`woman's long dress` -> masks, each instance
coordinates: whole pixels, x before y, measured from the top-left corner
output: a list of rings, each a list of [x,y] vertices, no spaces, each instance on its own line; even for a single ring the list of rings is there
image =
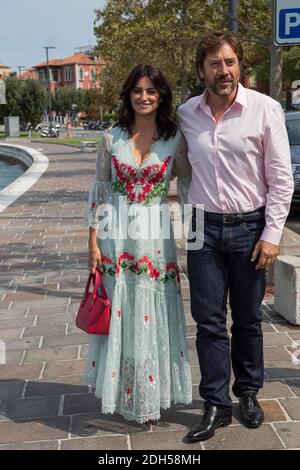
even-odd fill
[[[95,395],[102,398],[102,412],[107,413],[117,412],[127,419],[142,422],[160,419],[160,409],[170,407],[171,402],[187,404],[192,401],[192,389],[186,337],[185,323],[174,237],[170,224],[166,223],[167,197],[172,170],[177,167],[183,173],[189,174],[188,161],[185,156],[185,147],[183,139],[179,132],[168,140],[158,139],[153,146],[149,155],[139,168],[135,159],[132,144],[127,132],[117,127],[104,134],[97,159],[96,178],[92,185],[88,202],[87,226],[97,229],[98,241],[102,256],[103,281],[112,304],[111,319],[109,336],[91,335],[85,375],[85,382],[95,387]]]

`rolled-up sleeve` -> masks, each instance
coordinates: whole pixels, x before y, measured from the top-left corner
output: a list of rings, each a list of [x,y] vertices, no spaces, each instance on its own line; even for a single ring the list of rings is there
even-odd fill
[[[285,125],[285,117],[280,104],[274,104],[265,115],[265,130],[263,140],[265,164],[265,176],[267,188],[266,201],[266,212],[265,214],[266,224],[260,239],[276,245],[279,245],[284,225],[289,212],[294,186],[292,173],[290,149],[287,131]]]

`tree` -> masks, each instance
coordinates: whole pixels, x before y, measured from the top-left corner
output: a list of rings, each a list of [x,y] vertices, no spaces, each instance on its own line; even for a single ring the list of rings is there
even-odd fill
[[[121,84],[131,68],[138,63],[152,63],[162,68],[175,91],[179,96],[178,102],[185,99],[194,83],[195,74],[194,61],[195,52],[199,36],[214,25],[214,13],[209,18],[205,14],[207,8],[206,4],[197,0],[174,0],[170,1],[151,0],[147,2],[139,0],[124,1],[120,0],[110,0],[106,7],[96,12],[95,29],[95,34],[98,39],[98,49],[100,54],[105,60],[107,65],[101,77],[105,93],[109,93],[117,100]],[[205,16],[205,23],[202,21]]]
[[[43,112],[47,105],[47,94],[45,89],[35,80],[30,79],[28,80],[22,80],[21,91],[21,102],[22,104],[21,121],[25,123],[29,121],[35,126],[37,124],[41,121],[41,117],[43,114]]]
[[[106,67],[101,74],[104,96],[109,97],[109,101],[117,103],[121,86],[123,81],[132,67],[138,63],[152,63],[158,65],[165,73],[173,89],[176,103],[185,100],[190,94],[194,94],[196,83],[196,71],[194,65],[195,52],[200,37],[209,30],[213,29],[226,30],[228,26],[228,0],[212,0],[208,1],[190,0],[151,0],[147,1],[139,0],[110,0],[104,8],[96,11],[95,27],[94,31],[98,41],[98,50],[100,54],[106,61]],[[246,69],[257,69],[260,76],[268,82],[270,77],[277,76],[278,66],[277,62],[273,60],[280,53],[281,48],[273,47],[271,37],[272,30],[271,13],[271,0],[238,0],[238,14],[239,34],[244,47]],[[265,73],[272,66],[272,72]],[[270,66],[270,56],[273,61]]]
[[[58,114],[62,115],[71,114],[72,112],[72,105],[77,103],[77,94],[75,89],[71,86],[66,86],[57,89],[55,94],[52,98],[52,107]]]
[[[21,123],[25,123],[29,121],[35,126],[41,119],[44,110],[47,105],[47,95],[45,90],[36,80],[20,80],[17,78],[13,77],[6,80],[6,92],[7,104],[0,107],[0,120],[3,121],[4,116],[19,116]]]

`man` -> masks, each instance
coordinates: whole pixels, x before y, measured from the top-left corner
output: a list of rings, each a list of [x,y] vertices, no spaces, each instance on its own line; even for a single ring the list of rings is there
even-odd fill
[[[27,133],[28,131],[28,136],[29,140],[31,140],[33,127],[31,122],[29,120],[26,125]]]
[[[265,269],[276,260],[283,227],[288,214],[293,190],[290,153],[283,112],[279,104],[269,97],[252,90],[245,89],[239,82],[243,53],[240,41],[233,33],[214,32],[203,37],[197,49],[196,65],[200,78],[204,80],[207,89],[202,95],[192,98],[180,107],[181,129],[188,143],[190,162],[192,166],[192,179],[189,191],[189,202],[194,206],[192,224],[196,223],[197,204],[204,204],[204,243],[202,249],[188,251],[188,267],[190,283],[192,315],[197,323],[197,349],[201,371],[200,394],[204,400],[204,412],[198,424],[185,436],[190,443],[213,437],[216,428],[231,424],[232,404],[229,393],[231,363],[235,378],[232,389],[235,396],[239,398],[241,417],[244,424],[251,428],[259,427],[263,421],[263,412],[256,398],[257,393],[263,385],[263,345],[260,308],[265,292]],[[231,349],[226,329],[226,307],[228,290],[233,323]]]
[[[297,87],[292,93],[292,109],[295,111],[299,109],[300,101],[300,85],[297,85]]]

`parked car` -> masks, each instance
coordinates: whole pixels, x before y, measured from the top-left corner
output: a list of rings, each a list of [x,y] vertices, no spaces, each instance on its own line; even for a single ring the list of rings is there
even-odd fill
[[[294,182],[294,186],[293,203],[300,203],[300,112],[296,111],[297,112],[288,112],[285,114],[286,118],[286,124],[289,140],[291,152],[292,166]]]

